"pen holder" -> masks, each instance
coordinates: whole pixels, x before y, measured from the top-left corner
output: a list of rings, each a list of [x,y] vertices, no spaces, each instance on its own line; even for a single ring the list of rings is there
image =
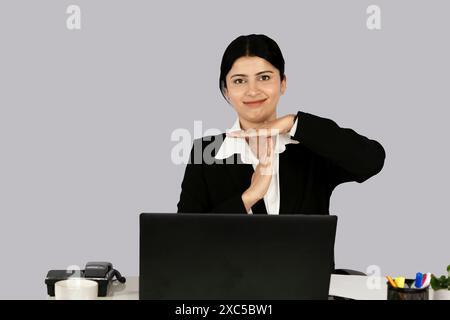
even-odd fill
[[[422,288],[416,288],[412,287],[414,283],[415,279],[405,279],[405,288],[396,288],[392,286],[388,281],[387,284],[387,300],[429,300],[429,286]]]

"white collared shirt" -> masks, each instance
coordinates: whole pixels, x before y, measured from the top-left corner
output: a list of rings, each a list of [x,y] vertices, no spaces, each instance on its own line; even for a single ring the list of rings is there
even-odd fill
[[[299,142],[290,138],[295,134],[297,128],[298,118],[289,133],[290,134],[282,134],[276,136],[274,147],[273,172],[269,187],[264,199],[265,206],[268,214],[276,215],[279,214],[280,201],[279,170],[279,154],[285,151],[286,145],[291,143],[298,144]],[[215,157],[217,159],[225,159],[235,154],[239,154],[243,163],[248,164],[252,164],[254,171],[259,162],[256,156],[252,152],[250,147],[244,139],[240,138],[235,138],[227,136],[223,142]],[[238,118],[234,124],[227,132],[242,130],[240,124],[239,119]],[[251,208],[249,213],[252,213]]]

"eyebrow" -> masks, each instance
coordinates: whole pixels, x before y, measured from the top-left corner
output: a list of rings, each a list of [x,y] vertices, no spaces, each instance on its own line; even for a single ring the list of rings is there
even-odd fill
[[[272,71],[268,70],[264,71],[262,71],[255,74],[255,76],[265,73],[273,73]],[[237,76],[247,77],[247,75],[243,74],[235,74],[231,76],[230,79]]]

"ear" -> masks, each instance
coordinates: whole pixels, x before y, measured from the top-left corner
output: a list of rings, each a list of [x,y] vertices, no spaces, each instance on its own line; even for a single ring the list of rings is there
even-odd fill
[[[281,80],[281,85],[280,90],[281,94],[284,94],[286,90],[287,86],[287,78],[285,74],[284,77],[282,81]]]
[[[230,97],[229,99],[227,88],[223,88],[223,93],[226,98],[229,103],[230,101]]]

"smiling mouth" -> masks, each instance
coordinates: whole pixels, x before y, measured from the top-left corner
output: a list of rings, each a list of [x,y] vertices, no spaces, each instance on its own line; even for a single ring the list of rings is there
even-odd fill
[[[255,101],[243,102],[245,105],[253,106],[257,106],[261,104],[267,100],[267,98],[265,99],[263,99]]]

